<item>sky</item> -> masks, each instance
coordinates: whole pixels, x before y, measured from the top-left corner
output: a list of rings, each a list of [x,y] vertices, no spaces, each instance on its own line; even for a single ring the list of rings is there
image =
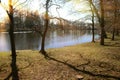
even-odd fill
[[[1,22],[5,19],[7,15],[5,11],[1,6],[0,9],[0,22]]]
[[[87,2],[80,2],[80,0],[75,0],[79,2],[75,2],[74,0],[68,1],[70,2],[64,3],[60,2],[60,3],[56,1],[56,2],[54,0],[53,4],[57,4],[55,3],[59,4],[60,6],[61,7],[57,10],[59,11],[56,11],[56,7],[57,7],[59,6],[53,5],[49,8],[49,12],[50,12],[49,14],[54,16],[57,17],[61,17],[65,19],[72,20],[72,21],[77,20],[81,18],[82,21],[82,17],[83,19],[86,15],[90,15],[91,14],[90,12],[86,12],[87,9],[88,11],[89,7],[86,3]],[[24,6],[25,9],[25,7],[29,10],[34,11],[38,10],[40,14],[44,13],[45,9],[43,6],[44,6],[45,2],[45,0],[30,0],[33,1],[29,4],[31,5]],[[4,16],[6,16],[5,10],[1,7],[1,4],[0,7],[0,20],[1,22],[4,18]],[[24,0],[18,0],[20,1],[16,3],[16,1],[19,1],[17,0],[12,0],[15,2],[12,2],[17,4],[15,6],[19,7],[17,6],[22,7],[18,5],[20,4],[18,3],[24,2]],[[2,1],[2,5],[7,6],[8,3],[6,2],[9,0],[0,0]],[[6,7],[5,7],[6,9],[8,8]]]

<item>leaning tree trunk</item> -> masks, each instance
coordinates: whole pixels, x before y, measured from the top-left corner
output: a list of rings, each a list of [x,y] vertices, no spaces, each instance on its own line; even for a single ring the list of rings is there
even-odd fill
[[[9,32],[11,45],[12,56],[11,54],[12,58],[11,66],[12,72],[11,71],[12,74],[12,80],[19,80],[18,73],[18,71],[16,63],[16,51],[15,46],[14,33],[13,34],[14,30],[14,25],[13,12],[12,0],[9,0],[9,11],[8,13],[10,21],[9,25],[10,23],[10,28]]]
[[[45,38],[48,30],[49,22],[49,17],[48,12],[49,4],[50,0],[47,0],[46,2],[46,6],[45,19],[45,30],[42,36],[42,39],[41,48],[40,52],[45,55],[46,54],[45,49]]]

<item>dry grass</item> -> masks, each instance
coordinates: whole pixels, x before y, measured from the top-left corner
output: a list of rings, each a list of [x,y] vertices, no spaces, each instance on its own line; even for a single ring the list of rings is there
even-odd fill
[[[118,77],[119,79],[120,73],[120,37],[116,37],[116,40],[114,41],[109,40],[111,39],[106,39],[105,42],[105,46],[100,46],[98,42],[94,43],[88,43],[72,46],[65,47],[61,48],[53,49],[49,49],[47,50],[47,54],[51,57],[53,57],[47,59],[37,51],[28,50],[22,51],[17,51],[17,63],[19,70],[19,74],[20,80],[76,80],[76,75],[81,75],[85,78],[82,80],[119,80],[115,77]],[[0,80],[2,80],[9,75],[11,70],[10,67],[10,63],[11,59],[10,57],[10,53],[8,53],[0,52]],[[99,74],[97,75],[91,75],[90,73],[96,74]],[[107,77],[102,77],[105,76]],[[91,72],[89,73],[87,72]],[[101,75],[103,76],[100,76]]]

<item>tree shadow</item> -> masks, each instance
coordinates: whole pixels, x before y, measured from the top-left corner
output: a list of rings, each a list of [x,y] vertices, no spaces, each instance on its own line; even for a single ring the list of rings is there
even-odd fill
[[[115,38],[113,41],[111,38],[111,37],[106,38],[110,41],[105,42],[105,45],[103,46],[115,47],[120,47],[120,39],[119,38]]]
[[[19,80],[18,71],[22,70],[22,69],[25,69],[28,68],[29,66],[31,66],[32,63],[30,61],[28,61],[28,65],[25,66],[21,68],[19,68],[18,70],[16,62],[13,64],[13,62],[11,62],[11,68],[14,68],[14,70],[16,74],[16,76],[14,76],[15,78],[11,80]],[[4,80],[10,80],[11,77],[13,77],[13,72],[10,73]],[[14,65],[12,66],[12,64]],[[13,67],[13,66],[15,66]]]
[[[17,65],[16,62],[16,57],[14,57],[13,59],[12,57],[11,67],[12,71],[11,72],[4,80],[9,80],[11,76],[12,78],[12,80],[19,80],[18,71]]]
[[[102,74],[96,74],[92,72],[85,70],[85,68],[81,69],[79,69],[73,65],[66,62],[62,61],[59,60],[54,58],[55,57],[52,57],[47,54],[44,55],[45,59],[50,60],[57,61],[55,62],[61,63],[76,71],[77,72],[81,72],[88,75],[95,77],[108,78],[117,79],[115,80],[120,80],[120,77],[110,75]],[[86,65],[90,64],[90,61],[87,62],[87,63],[79,65],[80,66]]]
[[[114,44],[109,43],[111,42],[106,42],[104,46],[115,47],[120,47],[120,43],[119,42],[115,42]]]

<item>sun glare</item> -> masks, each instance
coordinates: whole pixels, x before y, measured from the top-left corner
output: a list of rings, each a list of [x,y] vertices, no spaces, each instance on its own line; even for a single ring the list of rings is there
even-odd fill
[[[3,22],[8,15],[7,16],[6,10],[8,10],[8,5],[7,7],[8,3],[8,0],[1,0],[0,7],[0,22]]]
[[[0,3],[0,32],[5,31],[6,31],[5,25],[6,21],[6,20],[8,17],[7,13],[6,12],[6,8],[7,10],[6,6],[7,7],[5,3],[5,1],[6,1],[7,4],[7,1],[5,0],[2,0],[2,3]]]
[[[5,26],[6,21],[5,21],[7,17],[7,15],[4,9],[0,6],[0,33],[2,31],[6,31]]]
[[[0,22],[3,22],[4,20],[7,16],[7,14],[5,10],[0,6]]]

